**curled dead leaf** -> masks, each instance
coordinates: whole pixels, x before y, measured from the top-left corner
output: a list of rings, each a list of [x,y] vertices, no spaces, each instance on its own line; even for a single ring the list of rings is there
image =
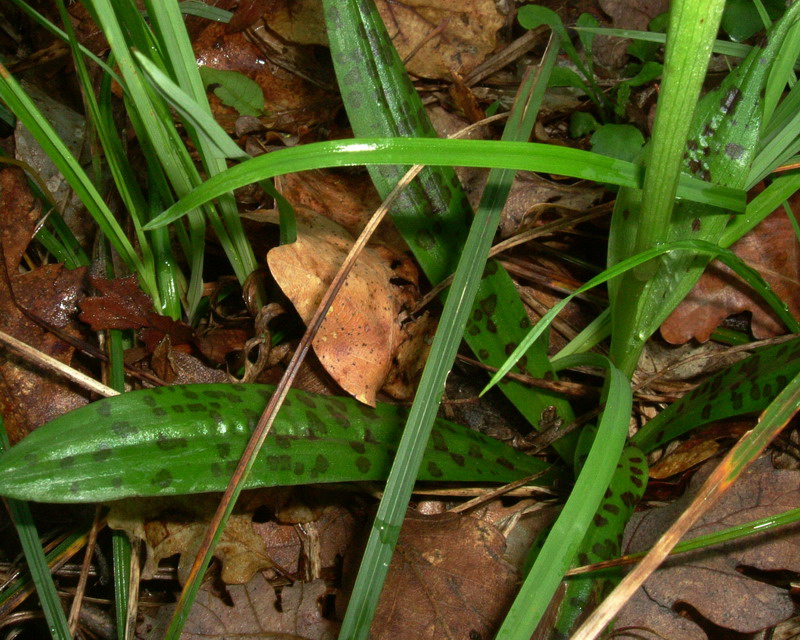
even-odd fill
[[[395,273],[377,250],[367,247],[361,255],[333,304],[312,344],[320,362],[341,387],[361,401],[371,405],[375,404],[377,394],[390,370],[394,356],[403,337],[398,318],[403,302],[401,288],[392,282]],[[295,243],[273,248],[266,259],[276,280],[305,322],[309,321],[353,242],[353,237],[337,224],[307,209],[298,209],[298,237]]]

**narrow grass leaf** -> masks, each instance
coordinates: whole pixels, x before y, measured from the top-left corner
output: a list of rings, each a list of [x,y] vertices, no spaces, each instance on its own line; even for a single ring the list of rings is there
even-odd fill
[[[340,633],[341,638],[367,638],[380,595],[408,505],[412,490],[441,400],[445,384],[463,336],[468,315],[472,309],[499,220],[513,180],[514,172],[496,168],[491,172],[445,302],[442,314],[420,382],[370,535]],[[530,73],[522,85],[503,134],[504,139],[527,140],[535,122],[550,72],[556,60],[559,38],[554,36],[536,74]]]
[[[610,482],[625,443],[632,404],[632,395],[628,378],[606,358],[595,354],[586,354],[579,356],[570,356],[561,360],[564,366],[586,365],[601,366],[607,370],[606,388],[603,398],[606,402],[593,445],[571,493],[552,529],[497,635],[497,640],[528,640],[538,625],[564,575],[570,566]]]
[[[631,163],[576,149],[536,143],[445,139],[379,138],[321,142],[285,149],[253,158],[209,179],[144,227],[151,229],[171,223],[191,210],[235,189],[282,174],[323,168],[378,164],[482,167],[545,172],[637,188],[641,187],[641,168]],[[677,196],[688,200],[720,207],[739,213],[745,210],[745,195],[742,190],[716,186],[687,176],[681,176]]]
[[[26,562],[37,592],[51,636],[59,640],[68,640],[72,638],[66,616],[61,604],[40,540],[29,506],[26,502],[8,498],[6,502],[13,522],[19,536]],[[0,451],[8,449],[10,445],[6,431],[0,415]]]

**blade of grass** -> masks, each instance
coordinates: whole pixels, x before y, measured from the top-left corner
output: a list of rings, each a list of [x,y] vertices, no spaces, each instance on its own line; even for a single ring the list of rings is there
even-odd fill
[[[756,270],[750,267],[731,251],[708,242],[696,240],[682,240],[656,247],[621,261],[590,280],[551,308],[530,331],[525,338],[493,376],[481,393],[485,393],[505,376],[534,341],[539,338],[553,320],[574,297],[617,276],[630,271],[656,257],[675,251],[688,251],[715,256],[733,270],[758,292],[793,333],[800,331],[800,323],[790,313],[786,304],[778,298]]]
[[[594,353],[565,357],[559,364],[566,366],[588,365],[606,368],[607,378],[602,400],[606,403],[592,447],[567,501],[560,513],[523,585],[496,636],[497,640],[530,638],[550,602],[564,575],[569,568],[610,482],[625,443],[632,404],[632,395],[629,380],[605,357]]]
[[[61,604],[45,555],[43,551],[32,514],[26,502],[10,499],[4,499],[20,539],[27,564],[38,595],[51,636],[60,640],[68,640],[72,638],[66,616]],[[6,431],[0,415],[0,451],[7,449],[10,445]]]
[[[771,184],[748,204],[744,215],[736,217],[726,228],[720,239],[720,246],[729,247],[753,228],[779,206],[800,189],[800,172],[793,172],[776,177]]]
[[[377,514],[371,528],[367,545],[340,633],[342,638],[363,638],[367,637],[398,537],[431,428],[440,404],[446,379],[453,364],[481,279],[501,213],[509,192],[514,175],[514,171],[494,169],[489,175],[486,188],[472,225],[445,301],[443,312],[398,449]],[[503,140],[527,140],[533,127],[559,47],[560,38],[554,34],[536,73],[530,73],[522,85],[503,134]]]
[[[379,138],[321,142],[281,150],[245,161],[206,181],[145,226],[146,230],[171,223],[194,208],[235,189],[281,174],[324,168],[376,164],[390,164],[479,167],[544,172],[636,188],[641,187],[641,168],[631,163],[576,149],[536,143],[444,139]],[[682,175],[679,183],[678,196],[685,199],[721,207],[736,213],[745,211],[744,191],[714,185]]]

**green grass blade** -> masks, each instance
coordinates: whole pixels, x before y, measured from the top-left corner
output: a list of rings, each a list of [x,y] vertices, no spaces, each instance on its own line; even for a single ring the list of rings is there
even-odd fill
[[[39,598],[51,636],[59,640],[70,640],[72,635],[45,556],[28,503],[8,498],[6,502],[11,517],[20,539],[27,564]],[[0,417],[0,451],[8,449],[10,445],[5,428]]]
[[[563,359],[563,364],[571,366],[577,363],[601,366],[607,370],[605,409],[600,419],[594,443],[569,498],[564,506],[496,637],[497,640],[510,639],[518,640],[530,638],[550,602],[564,575],[570,566],[611,480],[625,443],[632,404],[632,395],[628,378],[605,357],[595,354],[587,354]]]
[[[667,37],[665,33],[634,30],[598,27],[578,26],[572,28],[576,31],[628,39],[665,44]],[[716,40],[713,44],[712,51],[717,54],[741,58],[743,58],[749,53],[752,48],[751,46],[739,43],[721,40]]]
[[[647,153],[646,168],[640,212],[642,217],[638,227],[633,253],[640,253],[667,238],[671,213],[677,189],[685,148],[695,108],[705,76],[711,49],[722,15],[725,0],[714,0],[704,3],[689,0],[673,2],[670,13],[670,23],[664,67],[674,71],[665,74],[661,87],[652,137]],[[636,275],[642,279],[643,273]]]
[[[744,215],[735,217],[725,230],[720,239],[720,246],[729,247],[745,234],[751,230],[778,207],[800,189],[800,172],[793,172],[776,177],[771,184],[748,204]]]
[[[482,167],[545,172],[637,188],[641,186],[641,169],[635,164],[580,150],[536,143],[443,139],[379,138],[323,142],[285,149],[251,159],[209,179],[144,227],[150,229],[171,223],[191,210],[235,189],[282,174],[323,168],[378,164]],[[743,190],[717,186],[682,175],[677,196],[688,200],[721,207],[737,213],[745,210]]]
[[[48,156],[60,171],[121,257],[129,267],[139,275],[145,290],[152,293],[155,288],[133,247],[101,196],[78,162],[62,142],[53,128],[6,69],[0,64],[0,97],[26,126]]]
[[[682,240],[656,247],[621,261],[590,280],[551,308],[530,331],[525,338],[493,376],[482,392],[482,395],[502,379],[536,339],[540,337],[552,321],[574,297],[614,278],[632,270],[652,259],[676,251],[689,251],[716,257],[733,270],[757,291],[792,332],[800,331],[800,324],[790,313],[787,306],[771,289],[757,271],[748,266],[735,254],[729,250],[704,241],[694,240]]]
[[[341,638],[368,638],[371,623],[400,531],[417,474],[444,391],[445,382],[453,364],[480,283],[500,217],[514,177],[514,172],[496,168],[490,173],[482,199],[472,225],[447,296],[440,321],[387,483],[368,541],[367,546],[340,633]],[[558,37],[554,36],[537,73],[529,75],[524,82],[503,134],[504,139],[527,140],[533,127],[558,49]]]

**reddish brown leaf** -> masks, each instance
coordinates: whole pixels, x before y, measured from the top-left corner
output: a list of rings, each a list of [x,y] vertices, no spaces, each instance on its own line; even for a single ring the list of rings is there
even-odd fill
[[[405,521],[369,636],[374,639],[415,640],[450,638],[492,637],[513,597],[517,584],[517,574],[503,558],[505,540],[498,530],[483,520],[455,514],[429,517],[411,514]]]
[[[91,283],[102,295],[84,299],[80,304],[82,311],[80,318],[96,331],[111,329],[142,329],[140,336],[150,352],[168,335],[173,346],[193,344],[196,332],[189,326],[153,312],[153,301],[139,289],[137,277],[132,275],[125,278],[110,280],[103,278],[91,277]]]
[[[265,114],[259,118],[266,128],[281,131],[295,132],[318,123],[330,121],[340,106],[325,89],[303,78],[301,74],[282,67],[273,60],[282,53],[270,49],[266,42],[259,46],[242,33],[228,33],[224,24],[210,23],[193,43],[198,64],[221,70],[237,71],[254,80],[262,89],[265,97],[264,110]],[[239,114],[234,109],[221,103],[217,96],[210,92],[209,97],[215,117],[226,130],[233,133]],[[252,40],[259,41],[258,28],[251,32]],[[318,62],[314,72],[318,72],[322,65]]]
[[[756,293],[727,267],[716,261],[711,263],[695,287],[661,326],[662,336],[670,343],[681,344],[693,338],[704,343],[726,317],[745,311],[752,312],[751,330],[756,338],[761,339],[783,334],[785,328],[761,297]],[[758,270],[779,297],[788,304],[790,311],[795,318],[800,318],[800,248],[789,219],[781,206],[730,248],[752,267]],[[795,194],[791,201],[795,209],[800,205],[800,194]]]
[[[85,269],[68,271],[62,265],[54,264],[19,274],[18,266],[40,214],[40,210],[28,188],[23,173],[17,169],[0,170],[0,231],[6,253],[2,256],[11,278],[11,284],[20,304],[30,312],[71,335],[82,338],[76,318],[76,303],[84,289]],[[0,406],[11,441],[15,443],[33,429],[63,413],[86,404],[86,398],[57,375],[44,371],[35,364],[14,357],[4,358],[0,365]],[[71,363],[74,349],[53,334],[27,318],[14,304],[4,276],[0,280],[0,328],[17,339],[67,364]]]
[[[636,627],[636,631],[619,637],[643,639],[670,638],[676,640],[694,640],[707,638],[700,625],[675,612],[679,609],[695,610],[698,616],[722,628],[744,634],[755,633],[788,618],[795,611],[792,599],[786,588],[771,584],[770,572],[800,572],[800,527],[793,525],[777,531],[768,531],[740,540],[676,556],[650,577],[620,614],[615,628]],[[800,471],[774,470],[769,457],[763,457],[755,463],[688,533],[687,538],[710,533],[752,520],[777,514],[800,506]],[[716,463],[711,463],[695,476],[686,495],[670,506],[635,514],[626,531],[627,553],[648,549],[682,512]],[[746,574],[752,570],[764,578],[754,580]]]

